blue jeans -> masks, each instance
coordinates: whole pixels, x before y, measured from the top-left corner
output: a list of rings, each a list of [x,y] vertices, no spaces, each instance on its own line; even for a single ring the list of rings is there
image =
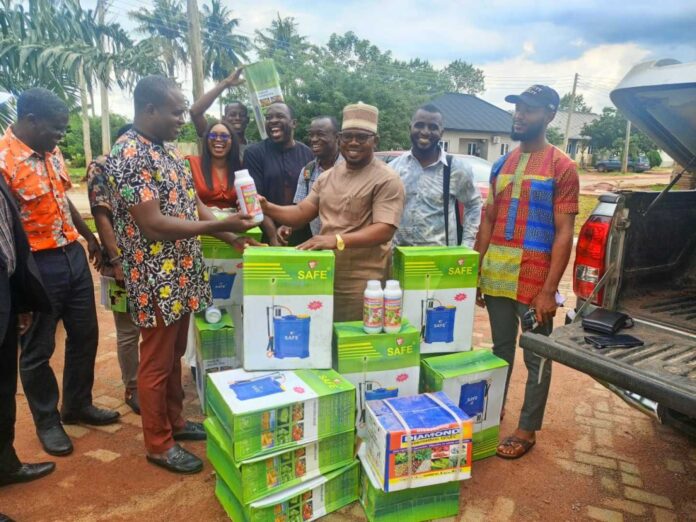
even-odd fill
[[[58,408],[59,391],[57,380],[49,363],[55,348],[55,334],[58,321],[62,320],[66,331],[65,360],[63,375],[62,409],[63,413],[72,413],[92,404],[92,389],[94,378],[94,369],[98,340],[98,328],[93,283],[86,255],[81,245],[76,241],[65,247],[35,252],[34,256],[51,301],[52,313],[36,313],[31,328],[21,339],[20,374],[23,386],[37,429],[45,429],[60,423]]]

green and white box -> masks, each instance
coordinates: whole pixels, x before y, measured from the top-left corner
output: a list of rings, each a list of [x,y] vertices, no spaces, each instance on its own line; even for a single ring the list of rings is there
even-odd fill
[[[204,423],[207,434],[207,456],[218,475],[222,478],[238,500],[245,505],[269,495],[285,490],[350,464],[354,459],[354,430],[335,435],[295,448],[283,450],[267,455],[251,458],[235,465],[232,458],[232,448],[231,443],[220,423],[215,417],[209,417]]]
[[[473,440],[473,461],[494,455],[499,441],[500,417],[503,404],[508,365],[504,360],[497,357],[489,350],[480,349],[469,352],[444,355],[422,361],[421,375],[422,391],[427,392],[442,391],[474,421]]]
[[[418,394],[420,365],[420,332],[405,321],[399,333],[365,334],[362,321],[334,323],[333,356],[334,368],[356,387],[358,411],[357,420],[358,425],[364,423],[365,401],[392,397]]]
[[[206,322],[203,312],[195,314],[193,318],[193,327],[195,343],[195,357],[197,373],[196,386],[202,409],[205,414],[205,392],[206,374],[241,367],[241,362],[236,353],[235,328],[233,320],[228,310],[223,308],[221,319],[218,323],[211,324]]]
[[[457,516],[459,509],[461,483],[456,481],[387,493],[382,490],[370,466],[362,463],[361,467],[360,488],[360,501],[369,522],[421,522],[430,520]],[[361,461],[365,458],[359,454]]]
[[[310,368],[321,369],[331,368],[331,349],[333,309],[334,256],[332,251],[303,251],[288,247],[250,247],[245,250],[243,260],[243,311],[244,333],[243,366],[246,370],[265,370]]]
[[[403,312],[402,316],[421,331],[421,353],[441,353],[466,351],[471,349],[472,341],[479,254],[473,250],[465,247],[397,247],[394,256],[394,278],[399,280],[403,293]]]
[[[307,370],[264,372],[248,372],[241,369],[209,374],[206,392],[207,413],[217,417],[231,442],[233,460],[238,463],[252,457],[288,448],[292,448],[353,429],[355,421],[355,387],[333,370]]]
[[[353,460],[351,464],[285,491],[277,493],[246,505],[242,505],[225,482],[218,475],[215,493],[225,511],[234,522],[310,522],[335,511],[358,499],[359,472],[357,460]]]

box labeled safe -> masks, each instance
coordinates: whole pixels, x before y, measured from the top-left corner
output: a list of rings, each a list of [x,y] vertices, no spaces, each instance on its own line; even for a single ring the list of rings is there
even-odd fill
[[[456,481],[387,493],[382,490],[374,473],[369,465],[364,462],[364,444],[358,455],[361,462],[360,488],[359,492],[361,504],[369,522],[422,522],[437,519],[456,516],[459,510],[459,506],[461,483]]]
[[[390,333],[368,334],[364,332],[362,321],[334,323],[333,354],[334,368],[356,387],[358,411],[357,420],[359,425],[365,421],[365,401],[401,396],[417,395],[419,386],[420,356],[420,332],[405,321],[399,333]]]
[[[216,482],[216,496],[229,517],[235,522],[310,522],[335,511],[357,500],[358,494],[359,473],[357,460],[353,460],[351,464],[294,487],[260,499],[247,505],[242,505],[232,492],[227,484],[218,476]]]
[[[443,392],[373,401],[367,402],[367,412],[365,446],[365,464],[370,466],[380,487],[386,492],[396,491],[467,479],[471,477],[471,446],[472,422],[466,414],[448,399]]]
[[[354,460],[354,430],[331,436],[296,448],[292,448],[261,456],[251,458],[238,464],[233,463],[231,443],[220,423],[215,417],[208,417],[204,423],[207,436],[207,456],[215,470],[242,504],[246,504],[282,490],[292,487],[349,464]]]
[[[217,417],[229,438],[234,462],[239,463],[249,458],[283,449],[295,447],[353,429],[355,421],[355,387],[333,370],[307,370],[264,372],[248,372],[241,369],[209,374],[206,392],[207,413]]]
[[[333,308],[334,256],[332,251],[303,251],[288,247],[250,247],[245,250],[243,260],[243,318],[244,326],[243,367],[247,370],[267,370],[309,368],[326,369],[331,368],[331,348]]]
[[[475,251],[465,247],[396,247],[394,255],[394,278],[399,280],[403,293],[403,317],[421,331],[421,353],[441,353],[465,351],[470,350],[472,341],[479,254]]]
[[[480,349],[467,352],[432,357],[422,361],[421,376],[421,390],[425,392],[442,391],[470,417],[474,423],[473,436],[473,461],[494,455],[499,441],[500,417],[503,404],[508,365],[505,361],[497,357],[489,350]]]

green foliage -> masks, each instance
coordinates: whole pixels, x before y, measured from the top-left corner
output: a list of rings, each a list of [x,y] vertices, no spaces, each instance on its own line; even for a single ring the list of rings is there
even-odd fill
[[[554,127],[547,127],[546,138],[549,143],[558,147],[562,145],[564,141],[564,134]]]
[[[582,94],[576,94],[574,107],[573,112],[586,113],[592,113],[592,108],[587,105]],[[572,95],[572,93],[566,93],[561,97],[559,105],[559,110],[568,111],[570,110],[570,106]]]
[[[201,24],[202,28],[204,71],[207,76],[217,81],[224,79],[234,68],[240,66],[243,60],[248,60],[247,52],[251,46],[250,40],[246,37],[234,33],[239,23],[239,18],[232,18],[232,11],[221,4],[221,0],[211,0],[211,6],[203,5],[202,10]]]
[[[452,85],[452,90],[455,92],[471,94],[477,94],[484,91],[484,75],[482,70],[474,67],[473,65],[461,60],[455,60],[448,65],[443,72],[450,81]]]
[[[646,155],[648,159],[651,168],[658,167],[662,164],[662,157],[658,151],[654,149],[647,151]]]
[[[79,113],[71,113],[66,134],[59,146],[64,156],[69,163],[71,167],[85,167],[85,159],[83,141],[82,121]],[[90,143],[93,150],[101,150],[101,120],[98,116],[90,118]],[[117,130],[128,122],[126,117],[116,114],[111,114],[110,119],[111,141],[115,141]]]
[[[582,135],[591,137],[593,149],[598,152],[610,155],[621,155],[624,147],[626,129],[627,121],[614,107],[604,107],[601,117],[589,124],[583,126]],[[629,156],[636,157],[642,153],[646,153],[657,148],[650,138],[636,128],[632,126],[629,147]]]

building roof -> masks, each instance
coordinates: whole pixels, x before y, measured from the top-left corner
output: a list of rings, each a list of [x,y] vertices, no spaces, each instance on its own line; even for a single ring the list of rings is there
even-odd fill
[[[598,114],[573,112],[570,123],[569,135],[568,139],[590,140],[590,136],[583,136],[581,133],[585,124],[589,124],[591,123],[600,117]],[[549,126],[557,129],[560,133],[565,134],[567,121],[569,112],[558,110],[556,116]]]
[[[442,111],[445,129],[449,130],[478,132],[503,133],[510,133],[512,125],[512,115],[506,111],[495,106],[473,95],[457,93],[446,93],[430,102]]]

